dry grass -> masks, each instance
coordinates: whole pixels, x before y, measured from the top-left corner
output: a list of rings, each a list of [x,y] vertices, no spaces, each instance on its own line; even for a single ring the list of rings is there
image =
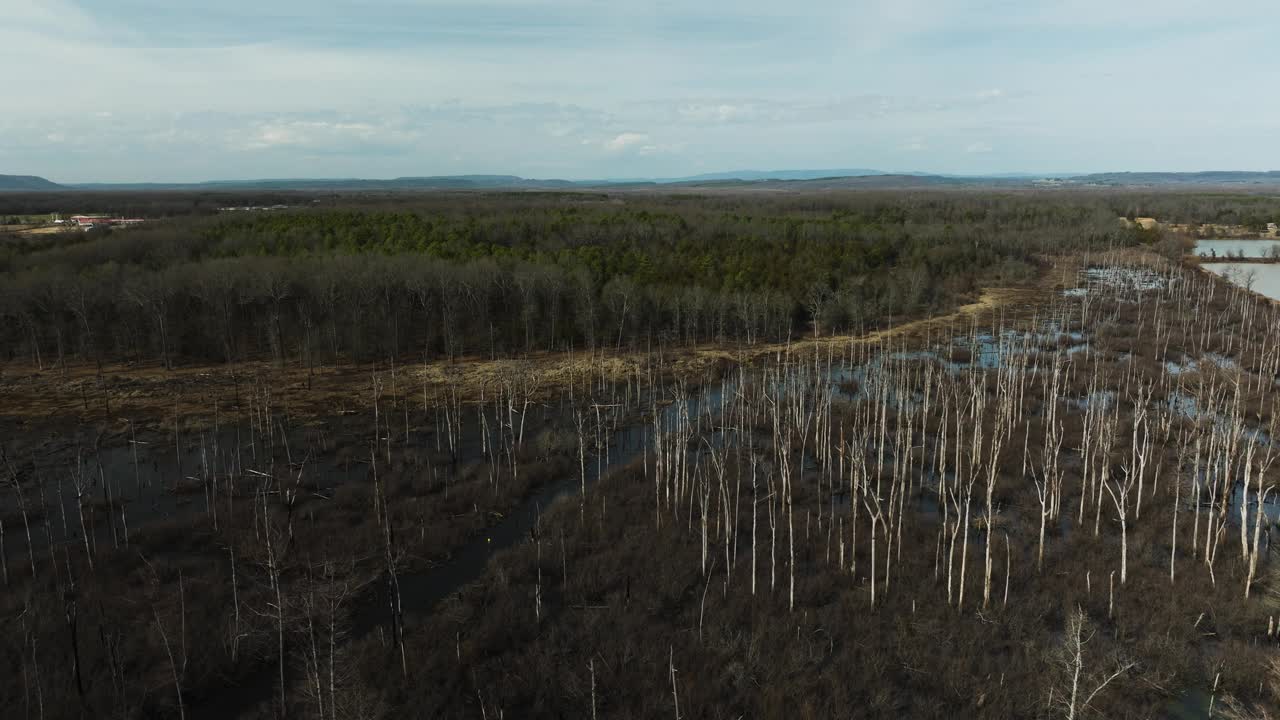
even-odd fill
[[[215,400],[224,412],[243,405],[253,392],[269,392],[273,403],[295,416],[319,417],[352,411],[372,403],[372,376],[376,371],[383,379],[385,393],[391,392],[388,364],[329,367],[313,370],[295,366],[280,367],[261,361],[164,369],[157,362],[106,365],[100,377],[93,363],[75,362],[64,369],[39,369],[26,360],[0,367],[0,419],[25,425],[43,420],[97,421],[124,427],[129,419],[211,417]],[[593,353],[547,353],[508,359],[465,357],[452,362],[411,363],[395,367],[399,395],[432,400],[445,388],[454,388],[466,399],[478,399],[511,382],[531,390],[535,397],[549,397],[570,384],[593,380],[622,381],[657,364],[666,373],[693,379],[724,362],[746,364],[770,355],[836,351],[853,343],[875,343],[918,338],[941,332],[962,331],[991,313],[1028,311],[1044,299],[1050,277],[1037,288],[986,288],[977,300],[944,314],[911,321],[862,335],[845,335],[742,346],[707,345],[663,351],[660,358],[637,352],[606,350]]]
[[[976,301],[963,305],[948,313],[910,321],[893,327],[860,335],[840,335],[798,339],[790,342],[758,344],[736,350],[720,347],[707,347],[694,350],[695,356],[742,362],[750,362],[770,355],[787,354],[805,354],[816,351],[825,353],[828,349],[845,347],[851,343],[866,344],[882,343],[892,340],[921,338],[943,330],[967,330],[972,323],[997,310],[1027,309],[1040,303],[1045,296],[1043,287],[1031,288],[989,288],[984,290]]]

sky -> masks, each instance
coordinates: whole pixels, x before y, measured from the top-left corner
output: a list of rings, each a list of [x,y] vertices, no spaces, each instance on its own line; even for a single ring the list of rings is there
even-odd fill
[[[215,179],[421,176],[476,173],[574,179],[677,177],[731,170],[853,168],[969,174],[1116,171],[1268,170],[1280,167],[1280,5],[1271,0],[635,0],[0,0],[0,66],[7,81],[0,96],[0,174],[35,174],[60,182],[182,182]]]

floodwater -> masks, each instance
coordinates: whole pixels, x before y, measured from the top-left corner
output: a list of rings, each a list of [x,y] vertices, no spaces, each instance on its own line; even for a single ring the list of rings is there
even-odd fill
[[[1236,370],[1239,366],[1236,361],[1220,354],[1211,352],[1204,355],[1203,362],[1183,357],[1183,361],[1166,360],[1165,369],[1168,374],[1175,375],[1191,372],[1195,372],[1203,367],[1214,366],[1224,370]]]
[[[110,479],[127,509],[130,528],[205,513],[204,476],[234,476],[247,467],[296,467],[299,458],[307,458],[307,478],[323,491],[366,476],[366,470],[341,451],[353,430],[339,423],[295,430],[280,438],[288,444],[254,448],[249,429],[234,426],[206,436],[184,438],[179,452],[163,434],[141,436],[135,460],[135,446],[126,443],[84,456],[83,476]],[[409,623],[430,615],[441,602],[484,575],[494,554],[529,538],[546,508],[579,492],[584,479],[575,472],[544,485],[498,523],[456,549],[446,564],[398,575],[403,611]],[[997,369],[1009,358],[1023,352],[1060,352],[1070,355],[1088,344],[1087,336],[1048,322],[1038,333],[1007,332],[957,338],[932,350],[888,354],[852,367],[834,368],[828,382],[858,381],[853,399],[871,399],[869,390],[884,362],[935,362],[952,372]],[[651,421],[639,417],[615,426],[607,438],[604,456],[587,460],[585,483],[592,484],[612,470],[652,453]],[[714,426],[715,410],[738,391],[738,381],[730,379],[692,391],[686,402],[659,406],[659,425],[670,427],[681,413]],[[359,637],[386,627],[391,621],[385,583],[376,583],[369,593],[358,599],[352,609],[352,637]],[[227,716],[264,701],[274,687],[272,676],[266,673],[261,682],[204,707],[202,717]],[[70,487],[44,519],[60,531],[55,541],[76,542],[79,502]],[[1167,280],[1153,273],[1099,272],[1085,276],[1093,284],[1113,283],[1138,292],[1162,287]],[[486,431],[470,409],[465,415],[457,455],[463,459],[482,457],[481,437]],[[928,517],[937,517],[940,509],[930,487],[936,487],[936,477],[916,491],[918,510]],[[565,406],[540,409],[541,424],[565,423]],[[1116,403],[1114,392],[1075,401],[1082,410],[1089,402]],[[100,516],[88,531],[101,539],[112,537]],[[1258,501],[1240,489],[1232,507]],[[1280,266],[1255,265],[1247,267],[1275,271],[1276,289],[1280,292]],[[1264,506],[1265,515],[1274,521],[1278,507],[1270,497]],[[415,444],[429,445],[439,434],[415,434]],[[174,492],[174,477],[189,479],[184,492]],[[71,468],[42,468],[47,475],[70,474]],[[891,402],[905,405],[916,400],[911,397],[898,397],[894,388]],[[965,361],[952,360],[951,350],[968,350]],[[1199,360],[1218,365],[1230,361],[1213,355]],[[653,406],[640,399],[633,408],[641,410]],[[1193,369],[1196,361],[1188,360],[1185,369]],[[849,501],[836,495],[836,504]],[[64,525],[63,514],[73,519]]]
[[[1080,279],[1088,286],[1095,286],[1122,291],[1137,292],[1146,292],[1165,288],[1170,283],[1170,278],[1147,268],[1116,266],[1089,267],[1080,273]]]
[[[219,496],[226,497],[225,483],[245,482],[260,467],[271,475],[304,473],[309,489],[322,493],[367,476],[367,468],[352,448],[359,421],[334,420],[291,429],[269,442],[243,424],[224,425],[217,433],[184,434],[176,448],[173,436],[151,431],[138,433],[135,443],[125,436],[96,451],[91,444],[72,445],[70,440],[57,460],[29,468],[45,484],[25,483],[26,500],[36,512],[30,520],[34,531],[47,524],[46,541],[58,544],[88,542],[98,545],[157,523],[179,522],[207,516]],[[1009,357],[1028,351],[1045,352],[1045,344],[1069,355],[1087,344],[1087,337],[1048,321],[1036,334],[1013,331],[969,337],[959,336],[933,350],[889,353],[853,366],[835,367],[828,379],[843,396],[842,383],[852,379],[858,384],[850,399],[870,400],[886,360],[936,362],[950,372],[999,369]],[[401,575],[400,584],[407,616],[428,614],[440,600],[481,575],[493,554],[526,538],[541,512],[555,501],[578,490],[583,479],[576,472],[545,485],[488,532],[457,549],[447,566]],[[601,455],[587,462],[587,484],[647,453],[650,421],[633,421],[614,428]],[[663,426],[671,426],[680,412],[694,419],[705,412],[711,419],[724,400],[738,391],[738,380],[730,378],[692,392],[685,402],[659,406]],[[482,458],[483,432],[479,418],[469,409],[463,418],[456,458],[463,463]],[[564,406],[535,408],[538,424],[568,423]],[[380,623],[385,605],[377,602],[378,613],[357,611],[357,628],[366,631]],[[412,452],[429,451],[428,445],[439,444],[439,434],[415,429]],[[17,517],[17,493],[0,495],[0,517]],[[889,404],[898,407],[920,402],[913,392],[899,398],[897,387],[889,388]],[[7,543],[6,554],[16,559],[24,551],[22,542]],[[964,361],[951,359],[951,350],[964,351]],[[490,427],[498,427],[499,419],[491,416]],[[649,406],[641,399],[638,409]]]
[[[1280,241],[1270,240],[1242,239],[1205,239],[1197,242],[1193,252],[1196,256],[1207,257],[1227,258],[1234,257],[1246,257],[1257,258],[1278,256],[1272,253],[1280,254]]]
[[[493,554],[530,537],[543,511],[558,500],[579,492],[583,479],[577,475],[570,475],[553,482],[525,501],[502,521],[455,551],[446,565],[421,571],[400,573],[397,579],[400,589],[403,614],[409,619],[429,614],[440,601],[482,576]],[[593,484],[608,470],[632,462],[648,450],[648,427],[642,423],[618,429],[609,440],[609,464],[590,462],[585,467],[587,484]],[[352,632],[354,636],[359,637],[391,621],[384,587],[378,587],[374,597],[365,598],[354,614]]]
[[[1093,266],[1083,270],[1078,274],[1076,287],[1066,288],[1060,292],[1064,297],[1085,298],[1103,291],[1116,295],[1120,299],[1134,295],[1162,289],[1176,281],[1176,277],[1162,275],[1148,268],[1119,266]]]
[[[1201,267],[1222,277],[1239,286],[1248,288],[1269,298],[1280,300],[1280,264],[1236,263],[1202,263]]]
[[[1168,720],[1206,720],[1211,717],[1211,709],[1213,702],[1211,694],[1194,687],[1183,692],[1168,705],[1165,716]]]

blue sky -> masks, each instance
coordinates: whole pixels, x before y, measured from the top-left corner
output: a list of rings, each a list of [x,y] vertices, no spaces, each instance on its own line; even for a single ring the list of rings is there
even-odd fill
[[[953,173],[1280,168],[1280,6],[1272,0],[760,0],[677,2],[669,0],[219,0],[0,0],[0,65],[9,81],[0,100],[0,173],[42,175],[58,181],[161,181],[277,177],[379,177],[473,173],[572,178],[681,176],[722,170],[856,167]]]

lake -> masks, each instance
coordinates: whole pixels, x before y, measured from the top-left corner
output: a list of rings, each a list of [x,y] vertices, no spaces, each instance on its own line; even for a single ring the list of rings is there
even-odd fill
[[[1280,264],[1213,262],[1215,263],[1201,263],[1201,267],[1222,277],[1242,287],[1248,287],[1252,290],[1273,299],[1280,300]],[[1248,282],[1251,277],[1253,282]]]
[[[1272,248],[1280,247],[1280,241],[1270,240],[1244,239],[1207,239],[1197,241],[1193,251],[1195,255],[1201,256],[1225,258],[1234,257],[1268,257]],[[1280,253],[1280,248],[1273,252]]]

